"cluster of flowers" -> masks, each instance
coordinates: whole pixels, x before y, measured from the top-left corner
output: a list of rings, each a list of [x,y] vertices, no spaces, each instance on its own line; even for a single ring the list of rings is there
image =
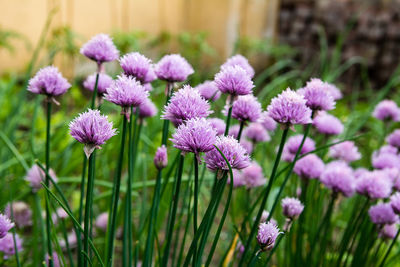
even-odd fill
[[[233,186],[251,188],[265,185],[267,180],[259,163],[250,158],[257,143],[269,141],[278,124],[285,130],[292,129],[294,125],[312,125],[317,132],[328,137],[340,135],[344,129],[342,121],[328,113],[342,96],[340,90],[333,85],[313,78],[302,88],[295,91],[288,88],[272,100],[265,110],[253,92],[253,82],[254,70],[243,56],[237,55],[227,60],[221,67],[213,81],[207,81],[195,87],[185,85],[173,93],[164,108],[161,118],[170,121],[176,128],[171,140],[174,146],[184,154],[193,153],[199,162],[204,161],[208,169],[219,174],[229,170],[225,157],[234,171]],[[381,202],[371,207],[369,212],[372,222],[381,226],[381,236],[393,238],[397,231],[398,215],[400,211],[400,193],[392,193],[400,188],[400,129],[387,136],[387,144],[371,155],[374,170],[354,169],[349,165],[362,157],[353,141],[339,142],[329,148],[329,157],[333,160],[326,164],[314,151],[316,147],[314,140],[308,137],[303,141],[303,135],[290,136],[284,147],[282,158],[289,163],[294,162],[294,171],[302,180],[317,179],[336,196],[340,194],[347,198],[356,193]],[[109,36],[100,33],[82,47],[81,53],[97,63],[98,71],[87,78],[83,85],[89,90],[96,91],[97,96],[121,107],[121,114],[129,120],[132,111],[139,108],[139,119],[155,116],[159,111],[150,99],[151,82],[158,78],[173,86],[178,82],[184,81],[195,71],[184,58],[176,54],[166,55],[156,64],[136,51],[123,56],[119,60],[123,73],[114,80],[104,72],[103,63],[119,59],[119,53]],[[74,119],[69,125],[71,136],[84,145],[84,151],[88,157],[117,133],[109,119],[97,109],[90,109]],[[28,90],[33,93],[46,95],[49,101],[65,93],[71,86],[55,67],[51,66],[42,69],[30,80]],[[12,208],[14,221],[19,228],[31,224],[31,211],[24,202],[16,202],[6,210],[6,215],[0,215],[0,250],[9,255],[15,254],[12,234],[7,232],[15,225],[9,221]],[[262,250],[270,250],[281,232],[276,221],[268,219],[269,214],[263,214],[257,235],[257,240]],[[400,121],[400,110],[393,101],[385,100],[378,105],[372,115],[383,122]],[[294,197],[285,197],[281,203],[284,216],[291,222],[300,216],[306,206]],[[35,193],[40,189],[45,173],[37,164],[29,170],[26,179]],[[227,95],[227,103],[222,113],[229,118],[226,123],[222,119],[209,117],[212,113],[210,102],[218,100],[222,94]],[[154,158],[155,167],[160,170],[168,165],[167,147],[163,145],[158,148]],[[101,213],[94,224],[98,228],[106,232],[109,213]],[[61,208],[55,215],[52,222],[68,217]],[[22,240],[16,235],[17,248],[22,250]],[[230,116],[238,121],[238,125],[229,125]],[[56,181],[56,175],[52,170],[49,175]],[[76,236],[70,234],[71,244]],[[283,232],[289,231],[289,227],[284,227]],[[389,199],[388,203],[382,202]]]

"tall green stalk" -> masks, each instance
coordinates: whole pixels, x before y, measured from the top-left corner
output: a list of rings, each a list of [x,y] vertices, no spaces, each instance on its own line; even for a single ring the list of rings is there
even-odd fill
[[[224,136],[227,136],[229,132],[230,125],[232,114],[232,107],[234,99],[232,96],[227,96],[230,97],[229,103],[229,107],[226,121],[226,126],[224,134]]]
[[[398,230],[388,249],[386,252],[384,257],[382,261],[379,266],[379,267],[383,267],[390,254],[390,253],[394,246],[400,234],[400,230]]]
[[[334,203],[337,197],[337,193],[333,192],[326,212],[320,225],[319,226],[315,236],[312,241],[310,245],[310,249],[308,254],[306,262],[309,264],[313,263],[312,262],[312,257],[313,253],[315,256],[315,250],[319,237],[323,237],[324,242],[321,245],[321,253],[324,249],[325,244],[323,244],[327,239],[326,235],[329,229],[330,219],[333,211],[334,205]],[[323,257],[326,255],[319,255]]]
[[[109,215],[107,234],[106,247],[106,260],[105,264],[109,267],[112,266],[114,246],[114,242],[116,229],[116,219],[118,210],[118,206],[120,187],[122,170],[124,150],[125,146],[125,142],[127,123],[127,119],[125,115],[123,115],[123,124],[122,128],[121,139],[120,152],[117,165],[113,187],[111,203]]]
[[[194,248],[200,238],[201,235],[205,229],[208,225],[209,220],[210,216],[213,216],[214,209],[215,203],[219,203],[219,202],[221,198],[224,187],[226,184],[227,179],[227,175],[225,174],[222,179],[218,179],[216,184],[214,193],[211,198],[210,202],[207,208],[204,216],[196,234],[193,239],[190,246],[183,265],[184,267],[189,266],[189,263],[194,253]],[[202,247],[203,242],[200,242],[200,248]]]
[[[171,217],[171,220],[168,226],[166,238],[164,251],[162,261],[162,266],[167,266],[169,257],[170,247],[172,239],[174,226],[175,219],[178,206],[178,202],[179,198],[181,184],[183,171],[184,160],[184,156],[182,155],[181,154],[178,167],[177,178],[175,187],[174,194],[171,201],[173,202],[173,204],[170,219]]]
[[[45,182],[46,186],[49,186],[50,182],[49,174],[50,166],[50,138],[51,120],[52,102],[49,96],[47,99],[47,115],[46,138],[46,142],[45,159],[46,177]],[[51,216],[50,207],[48,201],[48,194],[47,192],[47,198],[45,199],[46,215],[46,228],[47,252],[49,256],[49,262],[48,260],[49,267],[53,267],[53,261],[51,258],[52,253],[51,232]]]
[[[239,130],[237,138],[238,141],[240,142],[244,127],[245,123],[245,121],[241,121],[240,124]]]
[[[89,240],[90,236],[89,235],[91,212],[92,208],[93,194],[94,183],[95,155],[96,151],[92,151],[94,152],[90,155],[88,162],[88,181],[87,185],[86,202],[85,206],[84,225],[84,235],[83,250],[85,255],[89,255]],[[84,263],[83,267],[87,267],[89,263],[89,261],[87,257],[85,257]]]
[[[139,112],[139,108],[136,108],[135,120],[133,122],[133,106],[130,109],[130,119],[128,133],[128,172],[127,187],[125,202],[124,224],[123,247],[123,266],[132,266],[132,254],[133,250],[132,241],[132,189],[133,175],[136,155],[135,142],[137,128],[137,124]]]
[[[198,204],[199,184],[199,165],[198,160],[196,154],[194,154],[194,204],[193,211],[194,209],[193,216],[193,230],[194,235],[196,235],[197,229],[197,222]],[[196,251],[197,249],[195,245],[195,251],[193,259],[193,264],[195,267],[196,257],[197,259]]]
[[[271,174],[266,190],[266,192],[263,198],[256,218],[253,225],[249,236],[247,240],[245,245],[245,249],[242,255],[242,257],[239,263],[239,266],[243,266],[244,263],[246,258],[246,255],[256,234],[260,220],[268,198],[268,196],[272,187],[281,157],[283,150],[284,145],[288,134],[289,129],[287,126],[283,131],[278,151]]]
[[[35,207],[34,211],[35,217],[35,226],[34,230],[35,236],[35,240],[36,246],[35,244],[35,249],[41,248],[40,250],[40,254],[38,255],[34,255],[35,257],[39,256],[40,260],[38,261],[42,262],[45,257],[45,249],[44,245],[43,245],[46,239],[45,230],[42,214],[42,208],[40,202],[40,198],[37,191],[34,194]],[[36,264],[36,261],[33,262]],[[39,237],[40,234],[40,239]]]
[[[92,97],[91,104],[91,109],[94,109],[95,108],[95,104],[98,90],[98,83],[100,71],[100,65],[98,65],[98,71],[97,69],[95,84]]]
[[[300,157],[301,151],[308,135],[312,124],[308,124],[305,129],[303,137],[299,147],[296,152],[295,156],[293,160],[288,167],[289,167],[283,182],[280,187],[277,195],[276,196],[268,216],[267,221],[270,219],[276,207],[279,202],[280,197],[286,185],[292,174],[295,165],[297,161]]]
[[[153,200],[150,212],[151,215],[149,219],[149,224],[148,233],[146,241],[145,252],[143,263],[143,267],[151,266],[151,260],[152,262],[154,243],[153,244],[154,234],[154,226],[157,219],[158,212],[161,195],[161,190],[162,170],[160,169],[157,174],[156,180],[156,184],[154,190]],[[169,120],[164,120],[163,125],[161,145],[167,145],[169,126]],[[173,84],[168,82],[167,81],[166,88],[166,98],[165,105],[168,104],[172,94]]]
[[[81,178],[80,195],[79,210],[79,214],[78,218],[80,224],[83,220],[83,213],[84,199],[86,179],[85,180],[86,176],[87,156],[83,151],[83,165]],[[98,87],[98,83],[100,68],[98,65],[98,69],[96,75],[95,86],[93,92],[91,103],[91,109],[95,109],[95,100],[97,95]],[[78,255],[78,262],[82,263],[82,256],[80,252],[80,249],[78,249],[77,253]],[[77,240],[79,246],[77,247],[79,248],[82,246],[82,241],[79,237]]]

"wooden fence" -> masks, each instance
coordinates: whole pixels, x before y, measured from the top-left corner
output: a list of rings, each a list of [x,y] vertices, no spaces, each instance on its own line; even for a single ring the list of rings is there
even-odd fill
[[[0,0],[0,26],[2,30],[12,30],[18,32],[27,38],[32,45],[36,44],[51,10],[56,10],[50,27],[52,28],[68,25],[74,31],[87,38],[101,32],[110,33],[114,30],[130,31],[139,30],[154,34],[164,31],[172,33],[178,33],[182,31],[193,32],[208,32],[208,42],[217,50],[219,54],[226,57],[231,54],[235,40],[240,36],[248,36],[258,38],[268,37],[272,39],[275,35],[279,4],[279,0],[11,0]],[[32,52],[27,49],[25,43],[19,40],[13,40],[15,51],[11,53],[4,49],[0,49],[0,72],[12,70],[19,70],[24,67],[31,57]]]

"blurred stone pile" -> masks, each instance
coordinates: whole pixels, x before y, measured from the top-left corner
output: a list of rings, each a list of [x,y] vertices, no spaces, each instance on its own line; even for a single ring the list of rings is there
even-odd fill
[[[370,78],[374,86],[380,86],[385,83],[400,62],[400,1],[335,0],[329,1],[282,0],[280,10],[279,37],[281,42],[291,45],[300,51],[298,58],[302,63],[309,64],[316,56],[315,52],[320,50],[318,28],[322,26],[325,31],[330,51],[334,48],[340,34],[349,29],[349,32],[342,48],[342,61],[357,56],[365,58]],[[353,79],[360,73],[355,66],[347,75],[345,79]]]

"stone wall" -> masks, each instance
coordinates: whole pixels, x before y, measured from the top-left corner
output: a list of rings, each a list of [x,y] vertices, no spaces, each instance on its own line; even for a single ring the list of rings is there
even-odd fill
[[[309,63],[315,56],[315,52],[320,50],[318,27],[322,27],[325,31],[330,51],[334,48],[340,34],[350,29],[343,45],[341,56],[341,61],[357,56],[363,57],[366,61],[368,73],[374,86],[378,87],[385,83],[400,62],[400,1],[367,1],[363,0],[355,1],[346,0],[324,1],[304,1],[282,0],[280,9],[279,26],[279,38],[281,42],[292,45],[300,50],[298,60],[304,63]],[[356,79],[360,72],[353,69],[346,77],[350,79]]]

